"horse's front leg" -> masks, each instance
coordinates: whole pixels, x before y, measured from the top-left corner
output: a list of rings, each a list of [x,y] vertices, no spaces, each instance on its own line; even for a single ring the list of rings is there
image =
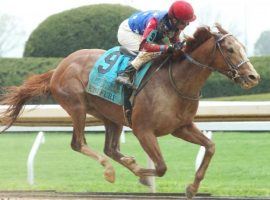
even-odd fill
[[[146,175],[147,176],[158,176],[160,177],[164,175],[167,169],[167,168],[162,155],[160,149],[157,139],[153,131],[145,129],[134,127],[133,130],[134,134],[137,138],[139,140],[140,144],[144,150],[151,159],[155,165],[155,169],[154,170],[150,169],[140,169],[138,172],[143,181],[144,178],[147,179]]]
[[[205,147],[206,151],[202,162],[199,168],[196,173],[195,178],[193,183],[189,185],[186,189],[186,194],[188,199],[192,199],[195,194],[197,193],[200,183],[203,179],[211,159],[214,154],[215,150],[215,144],[210,140],[196,127],[194,123],[192,123],[179,129],[172,133],[173,136],[180,138],[189,142],[200,145]]]
[[[126,167],[136,175],[140,177],[141,184],[150,185],[148,178],[148,176],[161,176],[166,172],[166,167],[159,149],[156,138],[153,134],[148,135],[147,132],[140,132],[138,131],[136,135],[140,142],[142,146],[151,158],[156,164],[156,169],[146,169],[139,166],[136,162],[135,158],[128,156],[123,155],[120,151],[120,147],[119,140],[122,128],[122,126],[108,120],[104,120],[105,124],[106,132],[106,136],[104,150],[105,154],[112,158],[121,164]]]

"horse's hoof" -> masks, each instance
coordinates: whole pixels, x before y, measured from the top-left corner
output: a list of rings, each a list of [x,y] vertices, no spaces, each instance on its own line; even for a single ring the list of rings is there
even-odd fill
[[[194,188],[192,184],[188,185],[188,187],[186,189],[186,194],[187,200],[192,200],[196,193],[196,189]]]
[[[143,185],[150,187],[152,186],[152,183],[150,179],[152,178],[146,176],[145,177],[141,177],[139,178],[139,182]]]
[[[123,157],[121,159],[122,163],[123,161],[126,165],[130,165],[136,163],[136,161],[134,157],[130,157],[127,156]]]
[[[110,167],[106,167],[106,168],[104,172],[104,176],[105,180],[106,180],[111,183],[114,183],[115,181],[115,171],[113,167],[111,165]]]

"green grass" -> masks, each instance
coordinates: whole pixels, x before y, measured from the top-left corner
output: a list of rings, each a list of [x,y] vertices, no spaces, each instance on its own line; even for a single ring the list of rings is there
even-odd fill
[[[7,133],[0,135],[0,190],[51,190],[77,192],[148,192],[148,189],[140,185],[136,177],[126,169],[113,161],[111,161],[116,170],[116,180],[115,184],[107,183],[103,178],[103,168],[96,162],[70,149],[71,134],[67,133],[49,133],[45,134],[45,142],[41,147],[37,155],[35,162],[35,186],[28,186],[27,181],[26,160],[36,134],[14,133]],[[270,196],[270,133],[259,133],[255,134],[247,133],[215,133],[213,139],[216,144],[216,153],[211,163],[207,174],[201,186],[200,192],[208,192],[214,195],[239,196]],[[171,136],[166,136],[159,139],[159,142],[168,167],[168,170],[164,177],[156,179],[157,192],[184,192],[185,186],[193,180],[194,174],[194,162],[199,147],[175,138]],[[146,166],[146,157],[136,138],[131,134],[126,134],[127,143],[121,145],[121,151],[127,155],[135,156],[138,162],[142,165]],[[104,140],[104,134],[87,134],[88,144],[93,148],[101,152],[103,148]]]
[[[270,93],[262,93],[260,94],[247,95],[237,96],[221,97],[213,98],[209,98],[203,99],[201,100],[220,101],[270,101]]]

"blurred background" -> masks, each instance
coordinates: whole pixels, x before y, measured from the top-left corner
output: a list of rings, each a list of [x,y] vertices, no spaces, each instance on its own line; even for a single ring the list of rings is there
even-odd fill
[[[13,0],[0,0],[0,22],[1,26],[0,55],[3,57],[22,57],[25,44],[33,30],[37,28],[42,22],[52,15],[66,10],[82,6],[105,3],[125,5],[132,7],[139,10],[147,10],[151,9],[164,10],[168,9],[173,0],[164,1],[160,0],[150,0],[146,1],[140,0],[70,0],[45,1],[27,0],[23,1]],[[269,19],[269,6],[270,2],[267,0],[248,1],[244,0],[228,0],[224,1],[220,0],[206,0],[202,1],[196,0],[190,0],[195,9],[195,12],[198,17],[195,23],[193,23],[185,31],[185,33],[191,34],[198,25],[205,24],[211,26],[214,22],[218,21],[226,28],[241,40],[246,47],[249,56],[264,54],[267,53],[260,50],[257,44],[260,37],[265,37],[260,40],[266,40],[270,38],[269,34],[270,24],[265,22]],[[269,49],[265,49],[269,54]]]

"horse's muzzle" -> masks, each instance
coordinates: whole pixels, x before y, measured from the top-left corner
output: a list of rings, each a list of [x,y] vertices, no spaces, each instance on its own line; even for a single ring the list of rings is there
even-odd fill
[[[241,85],[239,86],[244,89],[249,89],[256,86],[256,84],[257,86],[260,80],[260,75],[255,72],[253,72],[247,75],[241,75],[235,79],[235,82]]]

